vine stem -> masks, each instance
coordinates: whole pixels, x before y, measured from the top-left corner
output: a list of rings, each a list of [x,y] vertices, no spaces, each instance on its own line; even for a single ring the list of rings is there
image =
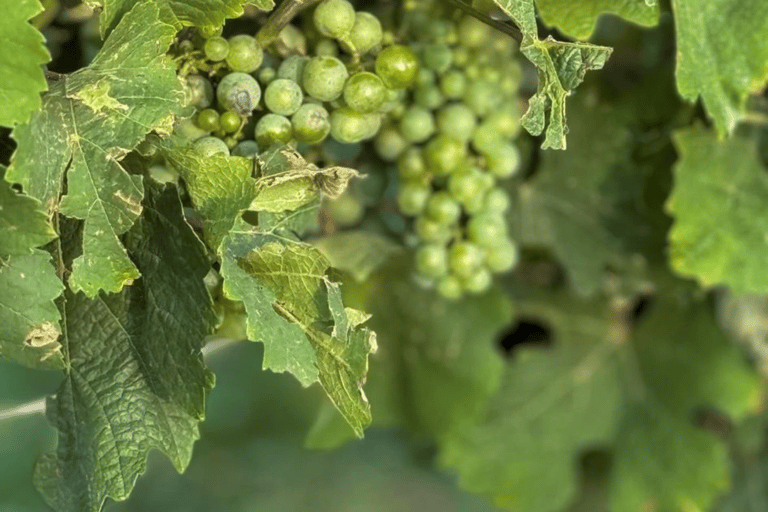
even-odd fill
[[[277,38],[284,27],[300,12],[304,9],[320,0],[283,0],[273,11],[268,18],[266,22],[260,29],[256,35],[257,41],[263,49],[273,42]]]
[[[44,414],[46,409],[46,399],[42,398],[0,411],[0,421],[20,417],[28,416],[38,414]],[[203,357],[207,359],[219,352],[229,347],[246,340],[239,340],[227,338],[211,338],[201,350]]]
[[[517,27],[501,21],[492,18],[467,4],[462,0],[448,0],[446,1],[459,9],[492,27],[508,35],[514,39],[519,43],[521,43],[523,39],[523,34]]]

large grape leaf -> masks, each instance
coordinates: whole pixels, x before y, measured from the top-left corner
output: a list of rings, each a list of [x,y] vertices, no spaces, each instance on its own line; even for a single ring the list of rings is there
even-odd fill
[[[626,360],[632,365],[627,368],[626,387],[627,402],[621,429],[614,447],[614,461],[612,478],[611,509],[616,512],[634,512],[645,509],[677,511],[708,510],[715,498],[729,486],[730,468],[726,446],[713,434],[693,425],[694,413],[703,408],[714,409],[737,421],[760,406],[762,393],[759,379],[749,367],[738,349],[718,330],[711,312],[706,304],[698,302],[683,303],[668,296],[657,297],[652,310],[636,331]]]
[[[587,39],[594,31],[599,16],[607,13],[614,14],[642,26],[652,26],[658,22],[659,14],[659,7],[655,2],[651,3],[641,0],[581,0],[577,2],[566,0],[536,0],[536,5],[542,18],[547,24],[555,26],[566,34],[578,39]]]
[[[13,134],[19,146],[5,177],[10,181],[21,183],[26,193],[40,200],[49,214],[59,209],[62,214],[85,220],[83,255],[74,262],[69,284],[74,291],[82,291],[92,298],[101,290],[116,292],[139,276],[138,271],[127,255],[118,237],[129,229],[141,212],[142,183],[140,177],[129,175],[120,163],[120,159],[140,142],[149,131],[169,132],[175,115],[182,109],[183,91],[172,64],[164,55],[175,34],[175,27],[160,21],[158,7],[145,1],[136,6],[121,22],[90,66],[65,77],[53,85],[44,97],[42,111],[35,113],[29,122],[16,128]],[[66,193],[58,203],[66,182]]]
[[[768,39],[768,3],[763,0],[672,0],[677,40],[677,85],[681,95],[688,100],[694,101],[701,97],[721,136],[731,132],[744,114],[747,96],[761,89],[768,80]]]
[[[17,123],[26,122],[31,112],[39,108],[41,103],[40,95],[47,87],[42,65],[50,61],[50,55],[46,47],[43,35],[29,23],[29,19],[44,9],[38,0],[3,0],[0,4],[0,11],[4,14],[0,19],[0,47],[4,48],[0,55],[0,74],[3,78],[0,82],[0,125],[12,127]]]
[[[533,0],[493,0],[516,23],[523,34],[519,49],[537,68],[539,82],[536,94],[529,99],[529,107],[521,121],[523,126],[533,135],[539,135],[546,130],[542,148],[565,149],[567,128],[565,98],[582,82],[587,71],[602,68],[611,54],[610,48],[583,43],[569,43],[556,41],[550,37],[544,40],[538,38]],[[549,110],[549,120],[547,121],[547,110]]]
[[[755,145],[747,140],[736,138],[719,142],[712,133],[699,126],[676,132],[675,142],[681,158],[674,169],[675,182],[672,194],[665,207],[675,219],[669,234],[669,257],[672,268],[681,274],[694,277],[706,287],[725,283],[738,293],[749,291],[768,292],[768,177],[758,158]]]
[[[608,191],[624,189],[634,190],[640,196],[641,191],[622,165],[630,160],[632,148],[630,132],[617,110],[597,104],[592,95],[578,99],[572,106],[573,123],[570,137],[573,144],[565,152],[543,152],[537,172],[531,180],[519,186],[516,206],[510,213],[510,222],[517,232],[517,238],[525,245],[550,247],[563,263],[576,290],[585,295],[593,293],[598,289],[607,264],[623,255],[624,239],[628,231],[622,227],[631,226],[634,230],[640,224],[632,213],[620,205],[619,196]]]
[[[622,339],[609,343],[612,334],[610,314],[599,301],[586,302],[570,301],[568,295],[518,303],[516,307],[528,318],[545,318],[554,330],[554,347],[521,347],[504,374],[501,387],[491,401],[483,417],[477,424],[450,437],[442,443],[442,461],[458,471],[460,484],[471,491],[490,495],[497,506],[529,512],[555,512],[561,510],[574,498],[579,483],[575,458],[581,451],[593,445],[611,443],[616,430],[622,401],[617,355]]]
[[[65,379],[56,396],[48,401],[47,414],[59,431],[58,450],[42,457],[35,471],[35,481],[47,502],[60,512],[95,512],[100,510],[105,499],[123,500],[129,495],[138,476],[145,471],[149,450],[156,448],[164,452],[179,472],[189,464],[194,441],[198,438],[198,422],[204,418],[206,396],[213,383],[213,375],[205,369],[200,351],[205,337],[212,329],[212,306],[203,279],[211,267],[204,248],[185,221],[176,189],[169,187],[164,192],[148,189],[143,215],[126,237],[126,245],[143,277],[117,294],[101,294],[93,299],[67,290],[62,311],[65,325],[63,338],[67,365]]]
[[[371,398],[375,425],[384,426],[402,426],[416,432],[426,433],[439,438],[469,422],[483,410],[489,398],[499,388],[503,367],[503,360],[496,343],[496,336],[512,319],[511,304],[505,295],[496,290],[477,296],[457,301],[446,301],[433,291],[425,290],[414,283],[411,276],[412,268],[401,257],[380,268],[363,284],[348,283],[349,295],[363,294],[360,303],[353,303],[372,314],[371,327],[376,331],[380,349],[371,359],[371,369],[366,389]],[[350,438],[350,432],[326,409],[321,412],[306,441],[310,446],[328,448],[338,445]]]
[[[144,1],[149,1],[156,5],[163,13],[163,19],[174,24],[178,28],[185,26],[195,26],[203,28],[215,28],[221,26],[227,18],[234,18],[243,15],[243,4],[252,0],[197,0],[193,2],[182,0],[86,0],[86,3],[95,8],[99,6],[102,10],[100,20],[100,30],[102,37],[110,33],[124,16],[136,5]]]
[[[23,194],[16,193],[9,183],[0,178],[0,257],[11,255],[28,254],[33,252],[34,248],[41,246],[54,239],[56,234],[45,213],[39,209],[41,203],[33,198]]]
[[[613,310],[594,298],[589,303],[563,294],[521,299],[516,306],[529,318],[541,318],[552,331],[553,346],[546,348],[518,348],[500,388],[480,422],[447,438],[442,444],[442,460],[458,471],[461,484],[472,490],[490,495],[498,505],[530,512],[559,511],[576,496],[576,458],[588,449],[612,447],[612,467],[609,479],[612,512],[706,510],[728,483],[728,461],[725,444],[693,422],[697,412],[711,408],[737,421],[758,408],[763,400],[759,380],[740,353],[716,328],[709,306],[688,296],[688,291],[676,283],[657,296],[651,310],[633,333],[622,310]]]

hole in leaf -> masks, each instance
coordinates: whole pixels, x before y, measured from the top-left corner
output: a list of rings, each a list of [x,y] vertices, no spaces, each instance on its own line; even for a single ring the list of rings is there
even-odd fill
[[[502,332],[499,337],[499,345],[507,356],[511,356],[516,346],[522,345],[548,347],[552,345],[552,336],[551,329],[540,321],[539,319],[527,317],[521,317],[508,329]]]

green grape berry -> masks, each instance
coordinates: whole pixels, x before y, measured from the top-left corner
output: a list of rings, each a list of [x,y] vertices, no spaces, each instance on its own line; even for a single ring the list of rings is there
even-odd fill
[[[499,178],[507,178],[515,174],[519,170],[521,158],[516,146],[510,143],[502,143],[497,146],[491,151],[486,154],[487,168],[489,173]]]
[[[413,146],[405,150],[397,159],[398,174],[402,180],[417,180],[423,177],[427,171],[426,164],[422,155],[422,151],[419,147]]]
[[[265,104],[270,111],[279,115],[288,116],[294,114],[302,104],[303,100],[303,93],[299,84],[288,79],[279,78],[272,81],[266,88],[264,92],[264,100]]]
[[[226,133],[235,133],[241,127],[242,123],[242,117],[235,112],[230,110],[223,112],[220,116],[219,121],[221,129]]]
[[[291,141],[293,137],[291,121],[284,116],[270,113],[265,115],[256,123],[255,132],[255,139],[260,148],[267,148],[277,142],[285,144]]]
[[[295,55],[287,58],[280,64],[277,70],[277,78],[287,79],[300,84],[302,83],[302,79],[305,66],[310,61],[310,57]]]
[[[448,272],[448,253],[446,247],[441,244],[434,244],[429,244],[423,245],[416,250],[415,255],[416,268],[418,272],[427,277],[432,278],[438,278],[444,275]]]
[[[346,39],[352,50],[360,54],[365,54],[382,44],[383,32],[381,24],[377,17],[367,12],[357,12],[355,16],[355,21]]]
[[[374,140],[374,147],[378,155],[384,160],[390,162],[395,162],[399,157],[410,145],[402,136],[399,131],[393,125],[388,125],[381,129],[376,136]]]
[[[492,31],[488,25],[481,21],[471,16],[466,16],[458,23],[458,36],[463,46],[470,48],[479,48],[485,45],[491,37]]]
[[[464,289],[470,293],[479,294],[488,290],[492,284],[492,277],[489,271],[483,267],[479,267],[465,277],[463,281]]]
[[[421,215],[416,218],[415,225],[415,230],[420,239],[425,242],[430,242],[446,244],[450,241],[453,236],[451,226],[434,220],[430,217],[423,215]]]
[[[410,47],[402,45],[392,45],[382,50],[378,55],[375,62],[375,71],[387,86],[393,89],[402,89],[407,87],[414,82],[419,68],[418,58],[415,53]]]
[[[422,61],[425,67],[434,71],[439,74],[445,73],[451,66],[453,58],[453,53],[450,47],[445,44],[433,43],[425,46],[422,52]]]
[[[451,174],[448,180],[448,188],[452,196],[463,205],[471,204],[475,201],[479,200],[482,204],[484,197],[485,187],[483,181],[482,173],[474,168],[460,170]]]
[[[471,242],[463,241],[458,241],[451,246],[449,256],[451,269],[459,276],[463,278],[470,276],[479,270],[482,266],[484,262],[484,253],[480,248]]]
[[[187,104],[201,110],[209,107],[212,103],[214,94],[213,92],[213,88],[209,80],[199,75],[188,75],[185,80],[187,86],[186,90],[187,94]]]
[[[195,151],[204,157],[209,157],[215,154],[220,154],[229,155],[229,149],[224,141],[216,137],[208,136],[195,141],[192,146]]]
[[[256,157],[259,153],[259,148],[257,142],[252,140],[245,140],[240,142],[232,149],[231,154],[234,156],[239,156],[243,157],[250,158]]]
[[[430,138],[435,132],[435,120],[431,111],[417,106],[413,106],[406,110],[399,123],[400,133],[405,140],[412,143],[418,143],[423,142]]]
[[[461,207],[457,201],[448,193],[443,191],[433,193],[426,206],[426,215],[439,223],[447,225],[451,225],[457,222],[461,214]]]
[[[322,105],[307,103],[300,107],[297,111],[291,118],[291,122],[293,126],[293,134],[297,141],[305,143],[314,144],[318,143],[324,140],[330,132],[331,128],[330,120],[328,112]]]
[[[229,52],[229,44],[227,40],[219,36],[207,39],[203,47],[203,51],[207,59],[214,62],[224,61]]]
[[[430,169],[434,172],[439,175],[449,174],[456,169],[462,163],[466,156],[467,152],[467,145],[453,138],[443,134],[439,134],[430,140],[425,147],[425,158]]]
[[[353,27],[356,17],[354,8],[351,3],[346,0],[325,0],[317,6],[314,12],[313,17],[314,24],[318,32],[324,36],[339,39],[343,38],[349,34]]]
[[[429,186],[416,182],[405,182],[400,185],[397,195],[397,200],[400,211],[406,215],[413,216],[417,215],[423,211],[432,192]]]
[[[334,40],[327,38],[323,38],[317,42],[315,46],[315,55],[321,56],[325,56],[338,57],[339,53],[339,49],[338,46]]]
[[[497,273],[510,271],[516,265],[519,260],[519,251],[516,245],[510,241],[505,239],[492,246],[486,248],[486,264],[490,270]]]
[[[202,110],[197,114],[196,123],[199,128],[207,132],[216,131],[220,129],[220,114],[214,109],[209,108]]]
[[[498,105],[502,98],[493,84],[484,80],[473,80],[468,85],[463,96],[464,103],[480,117],[484,117],[493,111]]]
[[[255,38],[247,35],[242,34],[233,36],[228,40],[229,46],[229,50],[225,60],[233,72],[250,73],[258,69],[262,62],[263,58],[263,51],[256,41]]]
[[[371,138],[378,132],[381,124],[381,118],[380,114],[374,113],[362,113],[348,107],[344,107],[333,111],[330,116],[330,123],[331,127],[330,132],[332,137],[339,142],[346,143],[354,143]]]
[[[355,225],[363,218],[365,210],[361,201],[347,190],[336,199],[328,201],[327,209],[331,217],[335,224],[341,227],[349,227]]]
[[[258,82],[263,86],[267,85],[277,78],[277,70],[272,67],[262,67],[259,71],[258,69],[257,78]]]
[[[489,214],[484,215],[475,215],[467,222],[467,235],[470,240],[480,246],[484,247],[491,246],[506,238],[506,226],[504,220],[500,216]]]
[[[304,68],[301,82],[307,94],[321,101],[329,102],[340,98],[349,75],[345,64],[335,57],[319,56],[310,59],[306,64]]]
[[[447,274],[438,280],[436,289],[443,298],[450,300],[457,300],[462,297],[464,289],[462,282],[458,277],[452,274]]]
[[[431,110],[435,110],[445,103],[445,98],[438,86],[434,84],[424,84],[416,87],[414,94],[414,103],[423,108]]]
[[[444,96],[449,99],[461,99],[465,92],[467,87],[467,79],[464,73],[459,70],[454,69],[447,72],[441,77],[439,87]]]
[[[379,109],[387,98],[387,88],[378,76],[369,72],[360,72],[351,76],[347,81],[344,87],[343,94],[344,100],[348,106],[359,112],[367,113],[375,111]]]
[[[249,74],[241,72],[236,72],[226,75],[220,82],[216,90],[217,98],[220,107],[227,110],[232,110],[241,115],[246,115],[253,111],[258,105],[261,95],[261,89],[257,81]]]
[[[451,137],[456,140],[468,142],[472,136],[477,126],[477,119],[473,111],[462,103],[454,103],[441,108],[437,115],[437,127],[440,132]]]
[[[509,196],[504,190],[497,188],[492,188],[487,194],[484,200],[483,210],[489,213],[494,213],[501,214],[510,208],[510,202]]]

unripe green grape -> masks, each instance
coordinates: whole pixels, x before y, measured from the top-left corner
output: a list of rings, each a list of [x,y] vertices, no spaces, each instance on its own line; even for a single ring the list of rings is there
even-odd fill
[[[233,36],[228,40],[229,46],[229,51],[226,57],[226,61],[232,71],[246,73],[250,73],[258,69],[262,62],[263,58],[263,51],[254,38],[250,36],[242,34]]]
[[[257,107],[261,96],[261,89],[257,81],[250,75],[240,72],[235,72],[227,75],[222,79],[218,86],[216,91],[219,107],[228,110],[232,110],[241,115],[247,115]]]
[[[384,160],[390,162],[396,161],[399,157],[410,145],[402,136],[398,130],[390,125],[381,129],[374,140],[374,147],[380,157]]]
[[[367,12],[357,12],[355,16],[355,21],[349,34],[346,40],[359,54],[365,54],[382,44],[383,32],[381,24],[378,18],[372,14]]]
[[[477,123],[477,118],[471,109],[461,103],[453,103],[442,108],[437,114],[437,125],[440,133],[447,135],[458,141],[468,142],[476,129]]]
[[[430,187],[421,183],[413,182],[405,182],[401,184],[397,193],[397,200],[400,210],[403,214],[413,216],[417,215],[423,211],[432,192]]]
[[[199,128],[207,132],[219,130],[220,126],[220,118],[219,113],[214,109],[208,108],[199,112],[197,115],[196,123]]]
[[[498,69],[492,65],[488,65],[481,68],[480,78],[485,81],[491,84],[498,84],[501,80],[502,75]]]
[[[252,140],[245,140],[240,142],[235,146],[231,152],[232,156],[237,156],[249,158],[253,158],[259,154],[259,150],[258,143]]]
[[[432,278],[438,278],[446,274],[448,270],[448,255],[446,247],[441,244],[426,244],[418,248],[415,254],[416,268],[418,272],[427,277]]]
[[[463,46],[458,46],[453,49],[454,53],[453,62],[454,67],[459,68],[463,68],[468,65],[471,61],[472,54],[467,47]]]
[[[192,146],[195,151],[204,157],[208,157],[217,154],[222,154],[229,155],[229,149],[225,143],[221,139],[211,136],[207,136],[195,141]]]
[[[382,50],[378,55],[375,62],[375,70],[377,75],[383,80],[384,84],[393,89],[402,89],[407,87],[414,82],[419,68],[418,58],[415,53],[410,47],[402,45],[392,45]]]
[[[440,83],[440,89],[444,96],[449,99],[460,99],[466,91],[467,85],[466,77],[463,72],[453,69],[444,74],[441,78]]]
[[[439,222],[427,216],[421,215],[416,218],[415,225],[415,230],[417,234],[422,241],[436,243],[447,244],[453,236],[451,226]]]
[[[348,107],[344,107],[333,111],[330,116],[331,136],[336,140],[343,143],[355,143],[372,137],[378,132],[381,122],[381,118],[380,114],[374,113],[362,113]]]
[[[209,134],[209,132],[199,128],[192,119],[183,119],[176,122],[173,130],[173,134],[185,142],[193,142]]]
[[[227,40],[222,37],[218,36],[206,40],[203,50],[207,60],[215,62],[223,61],[227,56],[229,52],[229,44]]]
[[[321,101],[332,101],[340,97],[349,74],[346,67],[339,59],[333,57],[319,56],[311,59],[305,64],[301,82],[307,94]]]
[[[483,80],[473,80],[467,87],[463,99],[467,106],[473,110],[479,117],[484,117],[493,111],[499,104],[501,97],[493,84]]]
[[[423,142],[430,138],[435,132],[435,120],[431,111],[417,106],[412,106],[406,111],[400,120],[399,125],[401,135],[407,141],[413,143],[418,143]]]
[[[289,54],[302,54],[306,53],[307,39],[302,30],[302,29],[292,24],[288,24],[283,27],[278,36],[276,43],[281,49],[283,51]]]
[[[440,191],[432,194],[427,204],[425,212],[427,216],[442,224],[451,225],[457,222],[461,214],[461,207],[450,194],[444,191]]]
[[[287,79],[278,79],[272,81],[266,88],[264,92],[264,101],[267,108],[272,112],[280,115],[287,116],[294,114],[302,104],[303,100],[303,93],[300,86],[297,83]]]
[[[375,166],[369,166],[361,165],[359,169],[361,173],[361,179],[357,181],[357,188],[362,196],[363,201],[367,204],[374,204],[379,201],[385,189],[388,184],[388,180],[385,174]]]
[[[325,139],[331,129],[330,118],[327,110],[321,105],[308,103],[301,106],[291,119],[293,127],[293,133],[297,141],[305,143],[314,144],[318,143]]]
[[[270,83],[277,78],[277,72],[275,68],[271,67],[262,67],[257,74],[257,79],[262,86],[266,86]]]
[[[489,40],[492,32],[490,27],[483,22],[471,16],[464,16],[458,25],[458,36],[463,46],[470,48],[479,48],[486,44]]]
[[[428,165],[429,169],[439,175],[448,174],[455,170],[464,159],[467,152],[467,148],[466,144],[458,141],[446,135],[440,134],[430,140],[425,147],[425,159]]]
[[[397,113],[404,110],[404,103],[406,96],[406,91],[402,89],[397,90],[391,89],[386,89],[386,97],[384,102],[378,110],[381,113],[385,113],[390,114],[390,117],[400,118],[403,112]]]
[[[451,66],[453,58],[453,54],[451,48],[445,44],[433,43],[425,46],[422,52],[422,59],[423,65],[439,74],[446,72]]]
[[[452,274],[447,274],[440,279],[437,283],[437,290],[440,295],[446,299],[451,300],[457,300],[461,298],[463,294],[463,286],[461,280],[456,276]]]
[[[468,204],[477,199],[482,203],[484,196],[485,188],[481,174],[477,169],[471,168],[469,169],[461,169],[451,174],[448,179],[448,188],[452,196],[459,202],[464,205]]]
[[[424,32],[418,35],[426,38],[426,40],[435,41],[442,43],[446,43],[450,44],[454,42],[456,37],[457,37],[455,24],[451,21],[440,17],[430,17],[423,28]]]
[[[287,58],[280,64],[277,70],[277,78],[281,78],[290,80],[300,84],[302,83],[302,79],[305,66],[310,61],[310,57],[295,55]]]
[[[438,108],[445,102],[445,98],[437,85],[433,84],[418,85],[414,92],[414,103],[417,105],[430,110],[434,110]]]
[[[416,78],[414,83],[417,85],[426,85],[424,84],[434,85],[437,80],[437,76],[435,72],[429,69],[422,67],[420,67]]]
[[[241,127],[242,123],[242,118],[236,112],[232,111],[226,111],[220,115],[219,122],[222,130],[226,133],[235,133]]]
[[[339,49],[337,44],[331,39],[323,38],[316,43],[315,48],[315,55],[320,56],[326,56],[337,57],[339,53]]]
[[[210,106],[213,100],[213,88],[209,80],[199,75],[188,75],[185,80],[187,87],[187,104],[201,110]]]
[[[475,271],[464,277],[463,284],[465,290],[474,294],[479,294],[488,290],[492,284],[492,277],[489,271],[483,267],[478,267]]]
[[[421,178],[426,174],[427,170],[420,148],[413,146],[405,150],[399,157],[397,161],[399,177],[404,180],[416,180]]]
[[[484,199],[483,210],[489,213],[495,213],[500,214],[506,211],[510,206],[510,202],[509,195],[504,190],[497,188],[492,188],[487,194]]]
[[[471,275],[479,269],[480,269],[484,261],[484,253],[479,247],[472,243],[467,241],[458,241],[451,246],[449,255],[450,265],[454,273],[460,277],[465,278]]]
[[[229,149],[230,151],[236,147],[238,143],[238,141],[235,137],[231,136],[225,136],[223,140]]]
[[[519,251],[516,245],[508,239],[504,239],[492,246],[486,247],[486,264],[490,270],[497,273],[509,271],[516,265],[519,260]]]
[[[507,234],[506,225],[503,218],[498,215],[487,214],[485,215],[475,215],[471,217],[467,224],[467,235],[468,239],[480,246],[485,247],[491,246],[498,243],[498,241],[506,238]]]
[[[381,107],[387,97],[387,90],[385,85],[377,75],[369,72],[360,72],[351,76],[347,81],[344,87],[343,94],[344,100],[348,106],[359,112],[367,113],[376,111]]]
[[[354,7],[346,0],[325,0],[318,5],[314,12],[313,17],[314,24],[318,32],[324,36],[339,39],[343,38],[348,35],[354,24],[356,17]]]
[[[498,129],[491,123],[487,122],[483,122],[477,126],[471,137],[471,145],[480,154],[487,155],[493,152],[497,146],[504,143],[501,135]]]
[[[276,114],[269,113],[263,116],[257,123],[255,129],[255,138],[260,148],[267,148],[276,142],[286,144],[291,141],[293,137],[291,121],[286,117]]]
[[[345,191],[336,199],[328,201],[327,209],[331,217],[335,224],[341,227],[349,227],[356,224],[362,220],[365,211],[363,205],[358,198],[354,197],[349,191]]]
[[[519,170],[521,158],[517,147],[509,143],[502,143],[497,146],[490,152],[486,154],[487,171],[498,178],[507,178],[515,174]]]
[[[488,117],[485,122],[492,126],[499,133],[502,138],[509,139],[513,138],[519,134],[520,130],[520,115],[516,106],[513,102],[508,102],[503,105]]]

